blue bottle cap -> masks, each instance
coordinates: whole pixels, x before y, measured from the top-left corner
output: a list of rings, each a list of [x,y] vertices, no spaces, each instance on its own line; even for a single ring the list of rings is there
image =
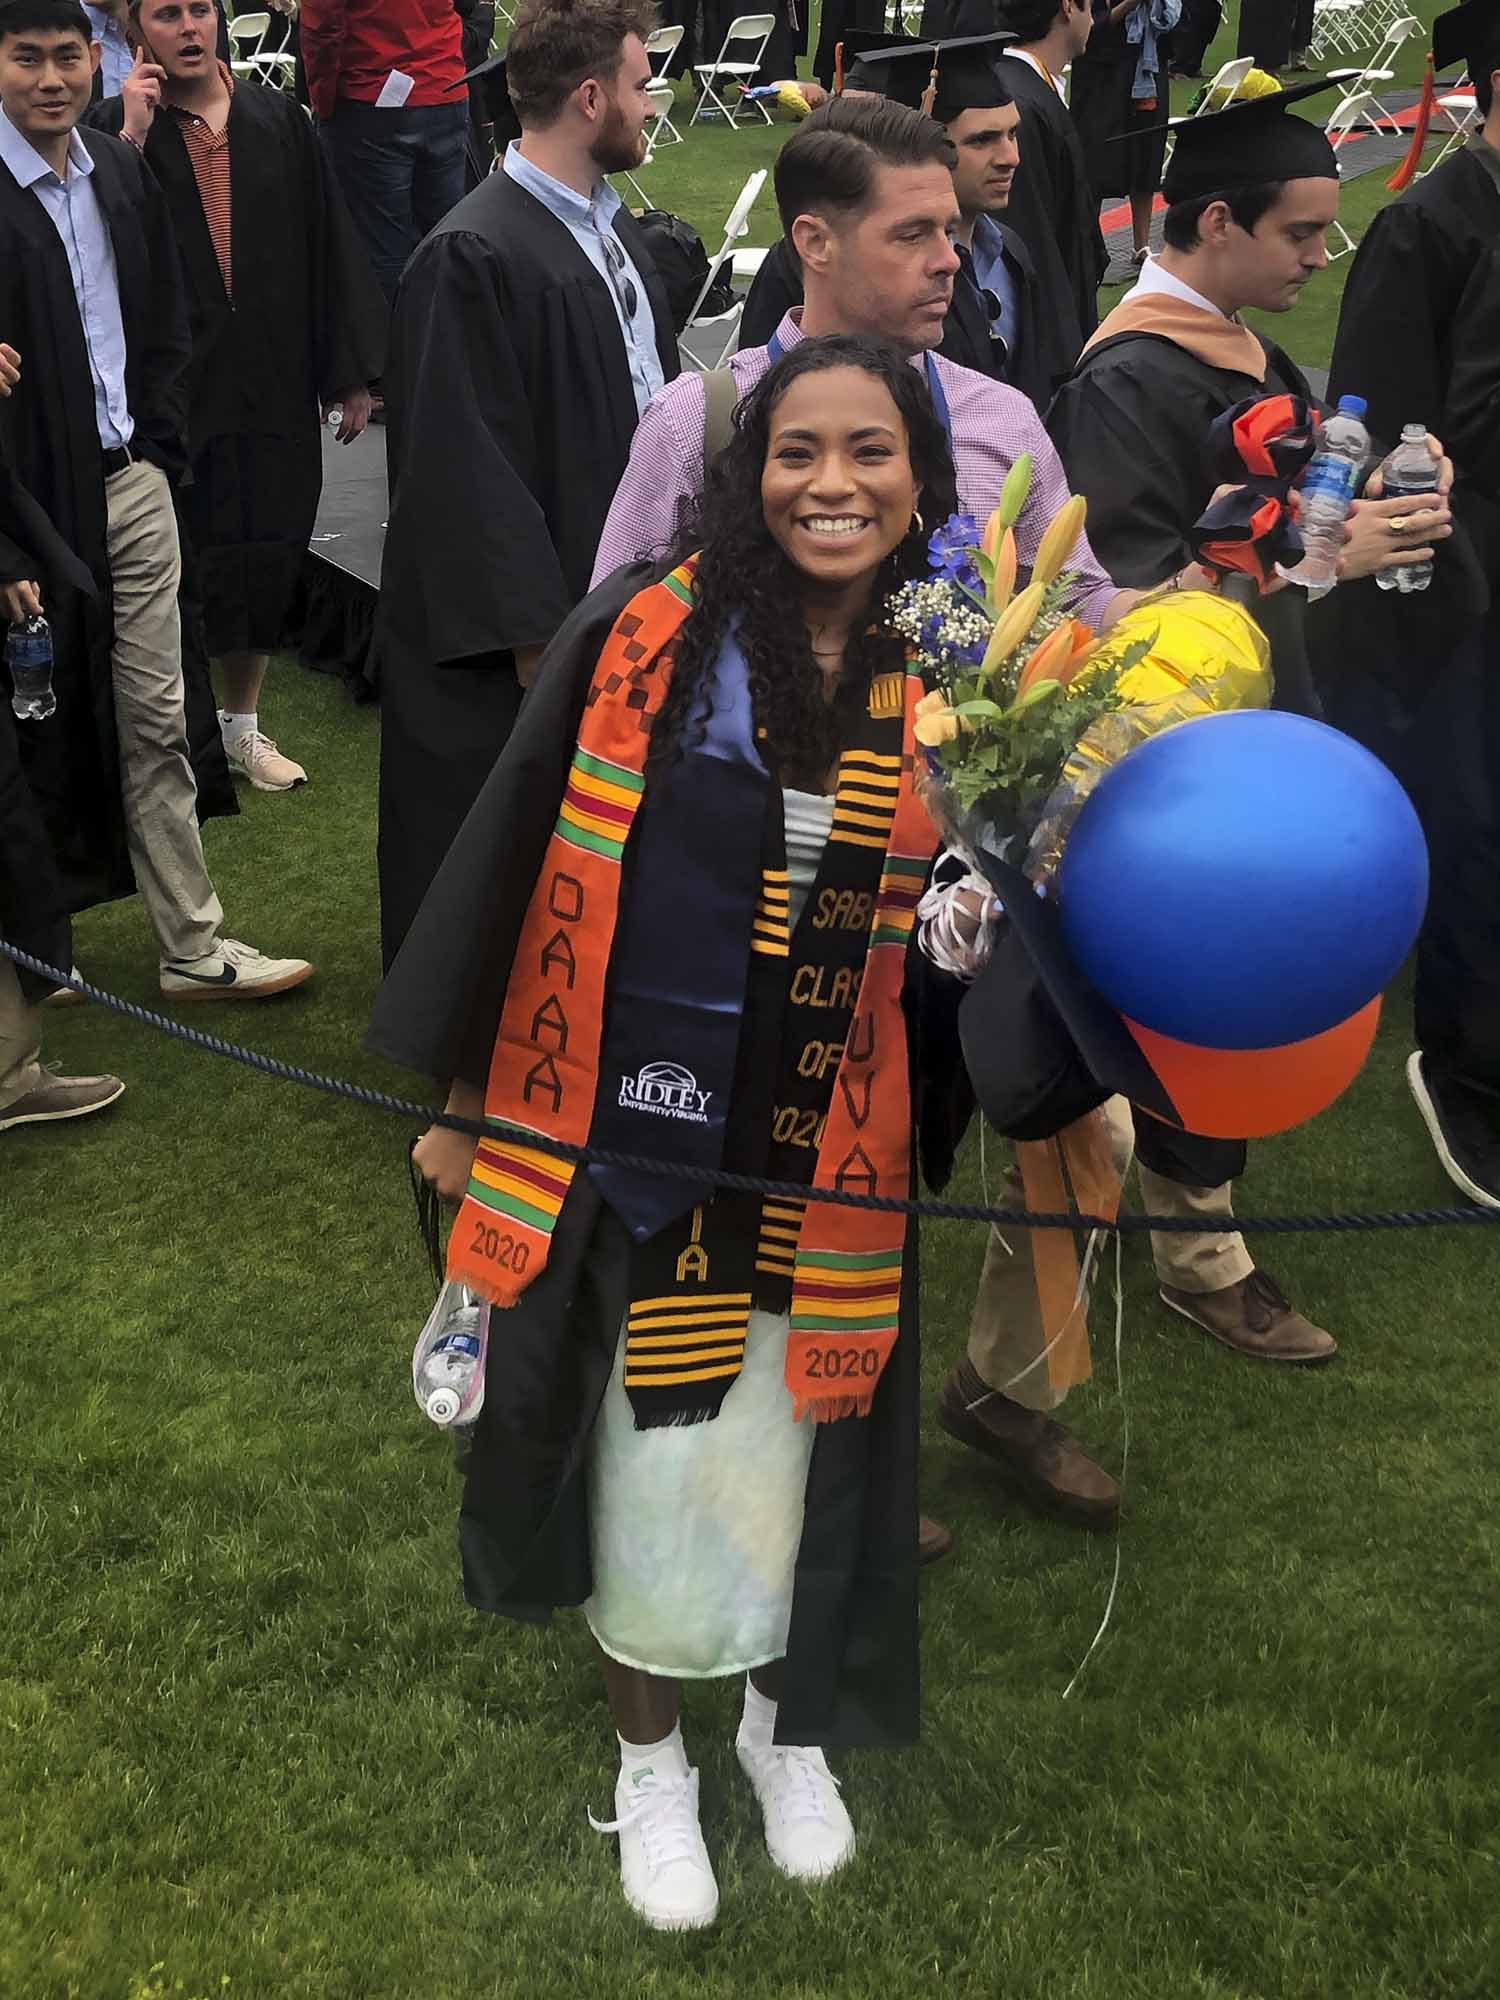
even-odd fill
[[[1356,395],[1346,395],[1339,399],[1338,408],[1340,412],[1348,413],[1359,418],[1363,418],[1367,411],[1367,399]]]

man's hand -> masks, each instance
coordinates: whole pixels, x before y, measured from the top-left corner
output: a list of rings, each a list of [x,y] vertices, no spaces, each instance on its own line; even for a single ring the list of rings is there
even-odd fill
[[[6,343],[0,341],[0,397],[9,397],[15,384],[20,380],[20,355],[15,349]]]
[[[1437,544],[1453,534],[1449,504],[1438,494],[1389,499],[1365,497],[1352,503],[1344,525],[1344,547],[1338,562],[1338,577],[1341,583],[1368,577],[1382,570],[1432,559]]]
[[[523,689],[530,686],[536,670],[545,651],[545,646],[539,645],[513,649],[513,655],[517,676]]]
[[[323,419],[326,424],[335,410],[342,411],[337,434],[337,443],[347,444],[361,435],[368,426],[372,405],[371,394],[367,387],[360,386],[332,396],[321,406]]]
[[[1451,490],[1455,476],[1453,463],[1445,454],[1442,443],[1429,434],[1426,441],[1430,454],[1438,466],[1437,493],[1445,497]],[[1371,475],[1364,488],[1363,499],[1380,499],[1384,491],[1383,473],[1384,469],[1383,463]]]
[[[125,78],[120,93],[124,112],[122,137],[142,148],[152,128],[167,77],[164,69],[146,59],[145,49],[138,46],[132,68]]]
[[[0,604],[3,608],[6,622],[12,624],[20,623],[27,618],[43,614],[39,585],[32,581],[21,581],[0,587]]]

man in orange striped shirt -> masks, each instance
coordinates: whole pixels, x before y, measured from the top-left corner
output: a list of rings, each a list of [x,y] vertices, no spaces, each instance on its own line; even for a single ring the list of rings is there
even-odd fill
[[[307,120],[292,97],[252,81],[238,81],[215,53],[219,14],[214,0],[131,0],[140,47],[119,99],[90,115],[143,151],[166,195],[187,279],[193,343],[189,428],[193,475],[182,501],[202,599],[208,649],[219,661],[224,742],[231,767],[261,791],[283,791],[304,783],[306,774],[259,727],[258,699],[271,652],[278,645],[322,490],[320,418],[341,407],[340,442],[349,443],[366,428],[370,383],[383,362],[385,307],[365,252]]]

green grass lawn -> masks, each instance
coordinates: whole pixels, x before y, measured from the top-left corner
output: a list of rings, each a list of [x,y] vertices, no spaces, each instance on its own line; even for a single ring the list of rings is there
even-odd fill
[[[411,1403],[408,1356],[432,1292],[412,1226],[401,1125],[253,1075],[91,1009],[48,1017],[48,1054],[75,1070],[117,1069],[131,1090],[108,1118],[0,1139],[5,1357],[0,1453],[11,1527],[0,1546],[0,1994],[4,2000],[484,2000],[491,1996],[981,1996],[1007,2000],[1489,2000],[1500,1994],[1500,1716],[1497,1712],[1494,1333],[1500,1242],[1472,1231],[1286,1239],[1268,1259],[1290,1292],[1341,1337],[1343,1358],[1322,1374],[1280,1376],[1225,1354],[1157,1310],[1142,1245],[1126,1248],[1122,1400],[1113,1383],[1107,1295],[1095,1312],[1099,1378],[1070,1408],[1076,1427],[1116,1466],[1129,1410],[1129,1496],[1115,1624],[1071,1701],[1060,1699],[1104,1608],[1114,1547],[1012,1511],[978,1462],[926,1425],[925,1500],[959,1530],[957,1555],[924,1584],[925,1740],[914,1753],[842,1759],[862,1853],[843,1879],[808,1893],[774,1875],[730,1747],[738,1691],[709,1685],[689,1693],[689,1733],[725,1903],[716,1931],[686,1940],[644,1934],[619,1902],[614,1849],[586,1826],[608,1806],[613,1744],[579,1619],[527,1631],[470,1614],[459,1594],[448,1452]],[[272,676],[266,720],[313,780],[205,833],[232,933],[318,959],[319,981],[280,1002],[183,1016],[305,1065],[408,1088],[358,1047],[377,967],[373,841],[377,714],[286,662]],[[1244,1211],[1444,1204],[1451,1198],[1403,1090],[1409,1000],[1395,993],[1372,1064],[1345,1101],[1306,1131],[1253,1148]],[[923,1244],[928,1390],[960,1351],[983,1243],[975,1228],[937,1224]],[[77,955],[93,979],[153,1003],[154,953],[135,903],[81,919]],[[675,152],[672,205],[707,220],[767,140],[710,131]]]

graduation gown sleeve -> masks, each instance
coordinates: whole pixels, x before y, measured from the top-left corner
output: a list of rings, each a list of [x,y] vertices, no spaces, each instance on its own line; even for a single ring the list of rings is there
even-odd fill
[[[1492,503],[1500,507],[1500,249],[1499,245],[1484,263],[1477,267],[1462,298],[1454,321],[1452,340],[1453,360],[1441,436],[1464,479],[1472,484]]]
[[[1185,391],[1176,351],[1162,341],[1135,338],[1101,351],[1058,389],[1046,425],[1067,471],[1070,489],[1088,496],[1088,536],[1104,568],[1123,587],[1152,588],[1190,559],[1186,530],[1202,509],[1204,443],[1214,413]]]
[[[1389,447],[1405,424],[1420,422],[1439,435],[1445,402],[1447,329],[1472,268],[1468,260],[1457,270],[1456,248],[1419,205],[1401,199],[1375,214],[1354,257],[1344,289],[1330,369],[1329,400],[1351,394],[1365,397],[1368,407],[1366,421],[1377,445]]]
[[[407,267],[392,328],[389,371],[400,396],[387,440],[391,453],[392,500],[381,585],[383,619],[411,651],[438,665],[546,643],[564,622],[574,600],[536,490],[540,483],[539,409],[517,355],[501,263],[481,237],[450,229],[426,239]]]
[[[446,1080],[459,1076],[482,1087],[486,1079],[504,991],[533,884],[540,871],[567,776],[590,677],[609,630],[627,600],[661,568],[644,562],[628,565],[600,584],[566,619],[544,655],[510,737],[436,873],[378,995],[367,1039],[369,1047],[416,1072]]]
[[[312,238],[310,246],[316,327],[314,362],[318,397],[325,402],[342,392],[365,386],[381,376],[385,362],[388,306],[336,178],[309,122],[299,114],[296,121],[307,212]]]

